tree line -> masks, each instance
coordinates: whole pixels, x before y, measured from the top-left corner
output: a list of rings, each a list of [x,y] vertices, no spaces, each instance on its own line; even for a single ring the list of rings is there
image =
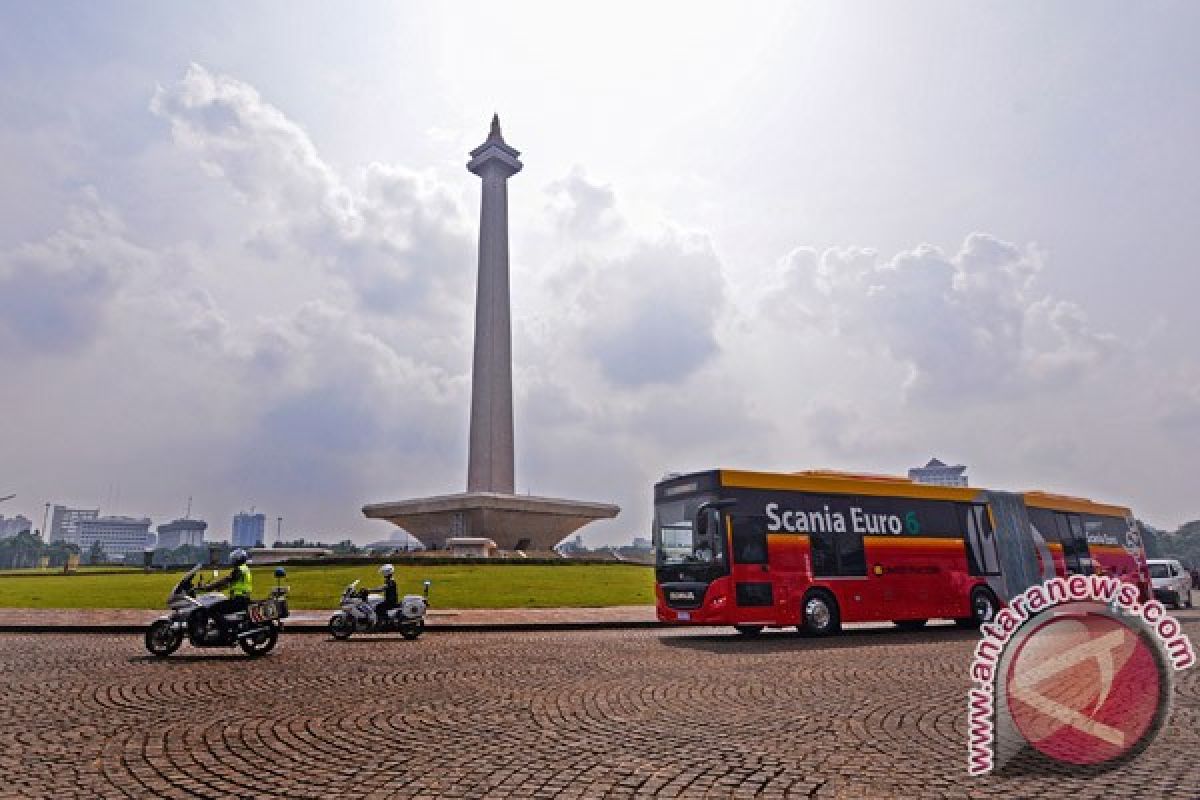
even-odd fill
[[[18,569],[38,567],[43,557],[48,558],[47,567],[61,567],[65,565],[70,555],[81,556],[81,551],[77,545],[60,542],[48,544],[27,530],[12,536],[0,539],[0,569]]]
[[[1194,520],[1183,525],[1175,532],[1165,532],[1143,525],[1143,529],[1145,533],[1144,542],[1148,558],[1175,558],[1188,567],[1200,567],[1200,520]]]

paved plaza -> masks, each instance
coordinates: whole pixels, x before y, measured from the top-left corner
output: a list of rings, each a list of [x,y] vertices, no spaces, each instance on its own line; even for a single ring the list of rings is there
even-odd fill
[[[965,703],[968,659],[976,635],[939,627],[919,634],[876,629],[818,641],[781,633],[749,641],[723,631],[631,630],[429,634],[418,641],[361,637],[340,644],[315,634],[286,636],[275,653],[256,662],[225,651],[196,651],[186,646],[165,662],[147,657],[137,635],[0,634],[0,797],[250,797],[328,798],[475,797],[1073,797],[1196,797],[1200,779],[1200,669],[1179,674],[1167,728],[1138,759],[1097,777],[1072,776],[1064,767],[1032,774],[969,779],[965,773]],[[1193,641],[1200,641],[1195,612],[1183,615]]]

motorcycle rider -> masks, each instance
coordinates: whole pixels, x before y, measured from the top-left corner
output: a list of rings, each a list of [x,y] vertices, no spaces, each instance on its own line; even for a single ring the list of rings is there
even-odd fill
[[[248,566],[249,558],[245,550],[238,548],[230,553],[230,560],[233,568],[228,575],[208,585],[201,585],[197,588],[203,591],[216,591],[229,587],[229,597],[209,607],[208,612],[216,623],[223,637],[226,631],[225,615],[246,610],[250,603],[252,587],[251,573]],[[208,621],[202,620],[202,624],[206,625]]]
[[[382,625],[388,620],[387,612],[399,606],[398,590],[397,585],[393,577],[394,569],[393,564],[383,564],[378,571],[384,576],[384,583],[381,587],[365,589],[366,593],[381,593],[385,596],[383,602],[378,605],[375,610],[377,617],[377,624]]]

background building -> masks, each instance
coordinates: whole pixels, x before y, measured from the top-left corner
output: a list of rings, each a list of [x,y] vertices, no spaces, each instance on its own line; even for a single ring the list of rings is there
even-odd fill
[[[253,547],[265,545],[265,515],[261,513],[254,514],[246,512],[242,512],[234,515],[231,541],[234,547]]]
[[[76,509],[55,505],[53,509],[49,534],[46,538],[46,542],[53,543],[59,541],[63,541],[71,544],[80,545],[79,523],[83,520],[95,519],[99,517],[99,509]]]
[[[385,554],[399,551],[400,552],[421,551],[427,549],[421,541],[402,530],[397,530],[388,539],[370,543],[364,546],[364,549],[375,554]]]
[[[908,478],[917,483],[955,487],[967,487],[966,465],[948,466],[936,458],[932,458],[924,467],[919,467],[908,469]]]
[[[107,560],[122,560],[128,553],[142,553],[151,542],[150,519],[119,516],[85,518],[78,521],[79,547],[85,555],[97,544],[102,548]]]
[[[0,538],[7,538],[18,534],[25,531],[33,531],[32,521],[21,515],[7,518],[0,514]]]
[[[157,548],[174,549],[184,545],[193,546],[202,546],[204,542],[204,535],[208,525],[204,520],[187,519],[178,519],[157,527],[158,537]]]

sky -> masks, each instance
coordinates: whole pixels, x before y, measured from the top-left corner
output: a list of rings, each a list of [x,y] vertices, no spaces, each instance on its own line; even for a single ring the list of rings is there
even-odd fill
[[[620,504],[620,517],[583,529],[589,545],[622,543],[649,533],[652,485],[666,473],[722,467],[788,471],[821,468],[898,474],[933,457],[968,465],[973,484],[1007,490],[1038,488],[1128,505],[1146,522],[1169,529],[1200,516],[1200,356],[1197,352],[1200,90],[1196,3],[602,3],[82,3],[0,5],[0,490],[0,513],[40,520],[46,502],[169,521],[191,509],[224,536],[235,512],[253,507],[282,521],[284,537],[384,539],[391,526],[361,517],[362,504],[464,489],[480,183],[464,167],[495,111],[526,168],[509,182],[517,491]]]

